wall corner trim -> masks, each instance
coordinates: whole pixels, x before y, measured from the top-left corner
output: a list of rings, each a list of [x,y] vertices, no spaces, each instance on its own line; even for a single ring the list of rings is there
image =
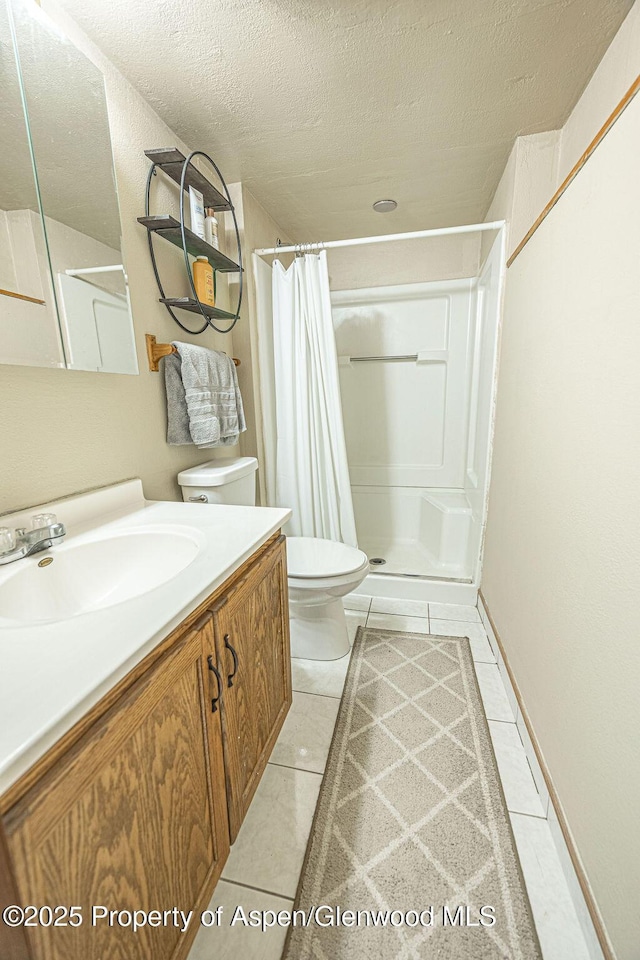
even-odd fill
[[[511,265],[559,200],[569,186],[630,103],[640,90],[640,74],[627,91],[569,173],[538,217],[507,260],[507,268]]]

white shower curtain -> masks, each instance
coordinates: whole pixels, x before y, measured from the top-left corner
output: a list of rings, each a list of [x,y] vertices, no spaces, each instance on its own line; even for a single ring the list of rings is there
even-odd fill
[[[322,252],[295,258],[288,270],[277,259],[273,265],[273,340],[277,432],[276,455],[276,504],[294,508],[289,528],[292,535],[318,537],[341,541],[356,547],[357,543],[343,425],[326,253]]]

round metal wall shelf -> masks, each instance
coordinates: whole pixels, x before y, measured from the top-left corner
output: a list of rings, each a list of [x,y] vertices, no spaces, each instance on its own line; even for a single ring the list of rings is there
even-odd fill
[[[177,325],[186,332],[197,336],[210,328],[220,333],[229,333],[239,320],[243,294],[243,269],[239,227],[230,193],[220,170],[212,158],[202,151],[193,151],[186,157],[176,148],[145,151],[145,155],[152,161],[147,179],[145,197],[145,216],[137,219],[147,229],[149,249],[153,270],[162,302]],[[185,227],[184,209],[185,195],[190,185],[204,194],[204,207],[220,211],[229,211],[233,219],[237,249],[236,263]],[[206,256],[214,270],[214,276],[220,272],[239,274],[237,307],[233,313],[203,303],[198,299],[189,260],[189,255]],[[193,297],[167,298],[159,273],[153,242],[154,233],[183,249],[186,270]],[[180,221],[168,215],[151,215],[150,208],[151,184],[159,169],[180,186]],[[224,193],[220,193],[191,161],[199,156],[211,165],[219,179]],[[202,326],[194,330],[183,324],[173,310],[178,309],[201,315],[203,321]],[[214,320],[230,321],[225,328],[215,325]]]

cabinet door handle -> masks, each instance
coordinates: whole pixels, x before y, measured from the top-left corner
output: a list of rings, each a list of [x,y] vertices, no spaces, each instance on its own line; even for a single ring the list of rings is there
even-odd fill
[[[229,634],[224,634],[224,643],[226,648],[231,652],[233,659],[233,672],[227,677],[228,687],[233,687],[233,681],[238,669],[238,657],[234,647],[230,644],[229,639],[230,639]]]
[[[217,712],[217,705],[222,693],[222,684],[220,674],[213,661],[213,656],[208,654],[207,661],[210,672],[211,670],[215,675],[217,683],[218,696],[211,700],[212,713]]]

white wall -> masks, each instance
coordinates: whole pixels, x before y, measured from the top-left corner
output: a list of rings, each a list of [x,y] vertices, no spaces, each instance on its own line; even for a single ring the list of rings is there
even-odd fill
[[[640,97],[634,99],[507,272],[494,457],[482,590],[505,649],[618,960],[636,960],[640,931],[637,897],[640,886],[640,832],[637,827],[637,798],[640,792],[640,756],[637,740],[640,718],[637,599],[640,592],[640,446],[638,442],[640,327],[638,268],[640,261]],[[640,69],[640,7],[636,4],[560,135],[556,182],[561,180],[607,118]],[[525,228],[529,194],[518,187],[518,150],[494,204],[505,203]],[[548,176],[548,156],[540,171],[531,170],[531,178]]]

